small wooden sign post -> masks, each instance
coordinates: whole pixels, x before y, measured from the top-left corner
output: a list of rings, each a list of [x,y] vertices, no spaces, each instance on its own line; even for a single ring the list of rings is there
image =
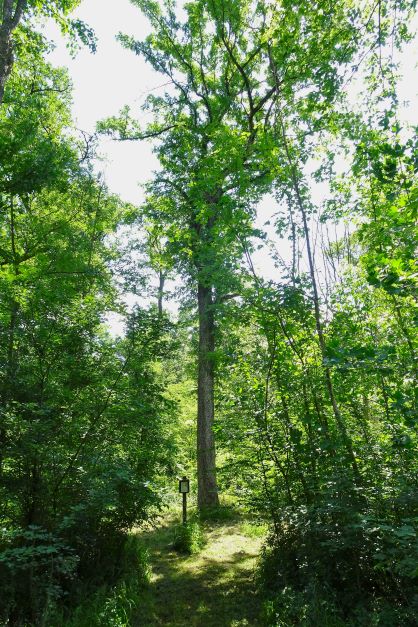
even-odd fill
[[[179,481],[179,491],[183,496],[183,524],[185,525],[187,522],[187,495],[190,491],[190,484],[189,479],[185,476],[180,480]]]

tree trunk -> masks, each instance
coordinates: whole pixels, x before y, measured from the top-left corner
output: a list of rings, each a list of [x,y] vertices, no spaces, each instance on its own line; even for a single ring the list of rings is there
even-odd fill
[[[159,272],[159,285],[157,295],[157,299],[158,313],[161,318],[163,314],[163,302],[164,294],[165,278],[166,278],[164,273],[161,269]]]
[[[348,433],[343,416],[340,410],[334,390],[332,375],[329,367],[325,365],[326,347],[321,316],[319,295],[316,278],[316,273],[308,220],[302,193],[300,188],[297,170],[290,151],[285,128],[280,109],[277,110],[277,118],[290,171],[290,177],[297,205],[301,214],[303,225],[311,284],[313,292],[313,299],[317,336],[321,354],[326,386],[339,432],[350,460],[356,482],[359,483],[361,479],[360,473],[355,456],[351,439]],[[275,66],[270,57],[270,61],[276,83],[277,94],[279,92],[279,83]]]
[[[10,35],[4,28],[0,28],[0,104],[2,103],[3,99],[6,81],[10,74],[12,68],[13,62],[13,56]]]
[[[6,351],[7,359],[6,366],[4,370],[4,384],[1,391],[1,403],[5,406],[14,398],[16,383],[15,379],[17,366],[16,361],[16,330],[18,323],[19,305],[13,296],[10,305],[10,319],[7,331],[7,346]],[[13,194],[10,197],[10,215],[9,219],[10,227],[10,238],[12,254],[12,261],[15,276],[17,277],[20,273],[16,248],[15,214]],[[0,478],[3,473],[3,468],[4,452],[6,447],[7,439],[6,431],[1,421],[0,424]],[[5,206],[1,208],[5,209]]]
[[[0,105],[3,100],[6,82],[12,70],[14,60],[13,53],[12,33],[18,25],[26,8],[27,0],[18,0],[16,4],[13,0],[3,0],[1,8],[0,41]]]
[[[197,428],[197,461],[198,483],[198,505],[201,510],[207,507],[213,507],[219,505],[216,477],[216,467],[215,446],[213,429],[214,413],[214,370],[213,353],[215,345],[214,334],[214,318],[212,288],[205,286],[199,282],[198,291],[199,337],[198,372],[198,405]]]

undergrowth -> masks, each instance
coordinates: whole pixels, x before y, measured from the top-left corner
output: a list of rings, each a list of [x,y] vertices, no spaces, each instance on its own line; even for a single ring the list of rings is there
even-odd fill
[[[264,621],[270,627],[284,627],[297,624],[308,627],[325,626],[333,627],[348,626],[412,627],[417,625],[418,607],[418,561],[417,520],[412,511],[395,511],[383,502],[379,502],[380,509],[365,508],[362,502],[340,500],[329,498],[318,505],[283,508],[274,531],[270,534],[261,559],[261,583],[267,598],[264,607]]]
[[[50,608],[48,615],[44,617],[43,625],[47,626],[74,627],[129,627],[134,617],[144,603],[147,604],[148,588],[150,580],[150,569],[148,552],[142,545],[139,537],[135,535],[129,535],[126,541],[121,558],[118,580],[95,589],[93,580],[89,590],[89,582],[78,592],[77,597],[71,600],[71,606],[76,608],[71,611],[60,608]]]
[[[179,552],[189,555],[197,554],[204,545],[204,536],[202,528],[198,520],[194,520],[182,525],[175,526],[173,530],[174,535],[173,540],[173,548]]]

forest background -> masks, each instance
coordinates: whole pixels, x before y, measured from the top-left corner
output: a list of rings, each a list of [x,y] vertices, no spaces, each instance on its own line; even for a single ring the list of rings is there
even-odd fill
[[[135,32],[126,27],[101,58],[90,13],[98,6],[76,2],[3,2],[0,29],[2,96],[0,119],[0,194],[1,472],[0,609],[4,624],[70,624],[83,588],[107,590],[97,624],[110,624],[115,584],[127,568],[137,572],[135,604],[146,573],[145,555],[128,534],[132,526],[150,523],[170,501],[176,476],[189,473],[198,486],[199,510],[218,506],[218,494],[229,495],[271,529],[259,568],[266,624],[415,624],[417,608],[416,303],[417,146],[413,110],[403,107],[405,79],[413,37],[414,2],[340,2],[297,3],[194,1],[175,11],[172,4],[138,0],[125,8]],[[55,37],[58,27],[77,59],[64,64],[85,68],[72,74],[81,100],[75,99],[76,125],[71,116],[72,87],[67,71],[55,65],[65,58],[61,42],[54,53],[44,34]],[[118,167],[102,167],[98,154],[109,151]],[[141,196],[133,185],[138,179],[147,183]],[[153,150],[135,146],[151,138]],[[108,26],[116,34],[116,18]]]

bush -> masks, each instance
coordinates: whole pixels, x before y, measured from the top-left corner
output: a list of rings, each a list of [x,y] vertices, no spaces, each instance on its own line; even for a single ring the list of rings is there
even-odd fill
[[[339,618],[335,603],[332,598],[326,596],[325,590],[318,591],[314,582],[312,582],[309,588],[301,592],[290,587],[286,587],[272,598],[264,603],[262,620],[265,624],[272,627],[287,627],[293,625],[304,625],[314,627],[342,627],[347,624]]]
[[[94,605],[99,615],[106,607],[116,603],[118,607],[127,607],[137,598],[149,579],[149,570],[146,551],[139,543],[138,537],[107,527],[96,530],[86,517],[83,524],[74,525],[74,519],[64,521],[55,534],[39,526],[32,525],[24,529],[0,529],[0,625],[9,624],[42,625],[46,617],[55,613],[61,608],[78,605],[80,600],[87,594],[93,600],[82,611],[87,614]],[[51,624],[62,624],[62,620]]]
[[[266,620],[268,625],[338,625],[342,624],[365,625],[416,625],[418,568],[417,518],[395,516],[392,509],[381,502],[378,508],[366,510],[347,494],[347,498],[329,499],[317,505],[285,508],[265,547],[261,564],[261,581],[269,599],[265,606]]]
[[[200,551],[204,544],[204,538],[202,529],[200,525],[196,520],[183,525],[179,525],[174,528],[173,548],[179,552],[191,555]]]
[[[66,627],[127,627],[132,624],[132,620],[147,597],[146,589],[150,579],[150,571],[148,553],[137,536],[129,535],[125,540],[119,565],[119,579],[111,585],[105,585],[86,595],[86,589],[80,590],[78,604],[76,599],[72,599],[72,604],[76,605],[76,609],[68,613],[55,609],[48,618],[46,624],[59,625]]]
[[[0,588],[2,592],[0,600],[0,618],[5,624],[9,622],[18,623],[23,616],[30,616],[35,620],[42,615],[64,595],[65,588],[74,577],[78,564],[78,559],[71,547],[65,544],[62,539],[40,527],[33,525],[25,529],[18,528],[8,532],[3,529],[0,538]]]

